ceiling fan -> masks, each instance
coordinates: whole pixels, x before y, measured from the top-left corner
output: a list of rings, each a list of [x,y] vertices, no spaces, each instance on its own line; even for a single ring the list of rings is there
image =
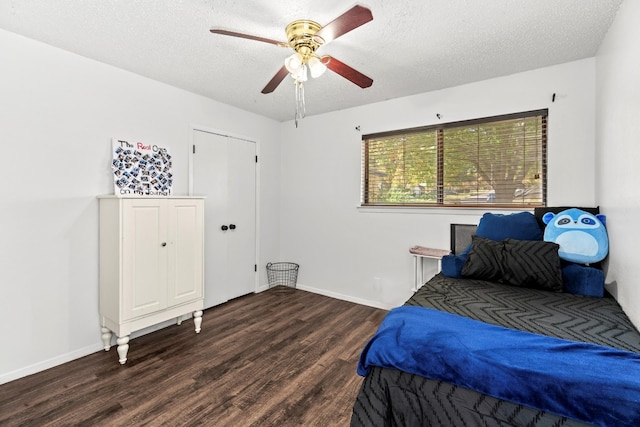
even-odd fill
[[[321,75],[327,68],[338,74],[362,88],[366,88],[372,85],[373,80],[365,75],[335,58],[328,55],[320,56],[316,54],[318,48],[359,27],[373,19],[371,11],[364,6],[356,5],[346,12],[328,24],[323,26],[313,21],[304,19],[291,22],[286,28],[287,42],[216,28],[210,29],[211,33],[248,39],[294,49],[295,53],[287,58],[283,66],[267,84],[261,92],[265,94],[273,92],[289,73],[296,81],[297,87],[301,88],[301,83],[307,79],[307,70],[313,78]],[[297,94],[301,95],[299,89]]]

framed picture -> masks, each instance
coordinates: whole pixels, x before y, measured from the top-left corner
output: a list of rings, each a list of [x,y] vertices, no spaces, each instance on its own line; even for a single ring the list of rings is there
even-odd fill
[[[167,196],[172,194],[172,165],[171,156],[165,147],[130,139],[112,138],[112,151],[113,157],[111,166],[114,179],[114,193],[121,196],[132,195],[140,195]]]

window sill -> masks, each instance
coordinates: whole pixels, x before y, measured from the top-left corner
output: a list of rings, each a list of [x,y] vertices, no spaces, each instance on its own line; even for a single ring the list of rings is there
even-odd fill
[[[476,207],[472,206],[459,207],[443,206],[360,206],[355,207],[360,213],[376,213],[399,214],[419,214],[442,215],[471,215],[476,216],[480,213],[489,211],[493,212],[510,213],[516,213],[524,211],[533,212],[534,208],[529,206],[520,208],[512,207],[489,206],[485,205]]]

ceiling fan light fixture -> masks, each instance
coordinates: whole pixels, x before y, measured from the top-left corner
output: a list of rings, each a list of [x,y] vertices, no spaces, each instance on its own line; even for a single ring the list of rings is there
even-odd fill
[[[300,71],[304,63],[304,59],[300,53],[296,52],[290,56],[285,59],[284,64],[286,68],[292,75]]]
[[[302,66],[295,71],[291,73],[290,72],[291,79],[292,78],[297,81],[302,82],[306,82],[308,79],[308,67],[305,63]]]
[[[310,57],[308,61],[308,65],[310,73],[312,78],[316,78],[320,76],[325,72],[327,68],[326,66],[319,57],[314,55]]]

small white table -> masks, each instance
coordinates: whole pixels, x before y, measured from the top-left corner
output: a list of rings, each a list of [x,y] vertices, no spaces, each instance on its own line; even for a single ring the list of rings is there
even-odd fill
[[[416,291],[421,287],[424,282],[424,267],[423,263],[425,258],[432,259],[436,259],[438,264],[438,273],[441,269],[441,260],[443,256],[451,254],[449,250],[438,249],[419,246],[413,246],[409,251],[413,257],[414,275],[414,286],[412,291]]]

